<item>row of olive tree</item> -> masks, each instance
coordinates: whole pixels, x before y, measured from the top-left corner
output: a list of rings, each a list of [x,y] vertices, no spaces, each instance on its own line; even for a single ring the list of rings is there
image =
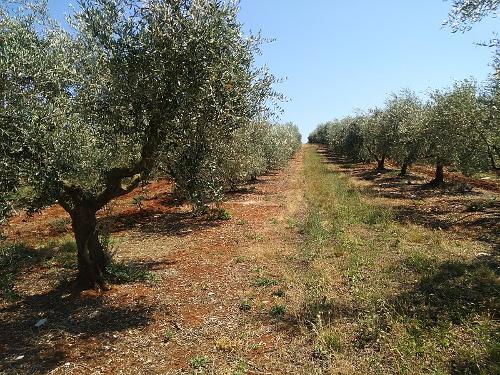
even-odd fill
[[[78,250],[78,285],[83,288],[105,287],[105,275],[109,260],[99,239],[96,212],[113,199],[129,192],[148,179],[161,173],[174,178],[180,190],[198,206],[220,193],[227,181],[240,181],[280,164],[288,151],[278,150],[280,157],[268,157],[285,128],[270,126],[264,136],[266,166],[236,168],[238,172],[229,172],[232,167],[222,168],[231,178],[220,173],[226,155],[253,145],[252,132],[258,132],[256,120],[269,113],[268,103],[280,98],[271,88],[275,80],[266,70],[255,67],[254,57],[260,43],[259,37],[245,37],[237,17],[237,3],[214,0],[78,0],[77,10],[68,20],[69,27],[62,27],[49,17],[44,1],[2,1],[0,8],[0,212],[3,218],[15,202],[20,187],[30,190],[28,206],[32,211],[57,202],[70,214]],[[249,152],[244,154],[250,163],[257,162]]]
[[[378,170],[384,169],[386,158],[392,158],[401,166],[401,176],[406,174],[409,166],[418,161],[435,164],[436,170],[433,184],[441,184],[443,180],[443,170],[445,166],[452,166],[466,174],[493,169],[497,171],[500,158],[500,114],[499,109],[500,91],[495,83],[480,91],[475,83],[471,81],[456,83],[452,88],[445,90],[437,90],[431,93],[428,100],[424,102],[416,95],[408,90],[404,90],[388,99],[382,109],[378,108],[353,116],[320,125],[309,137],[309,142],[325,144],[333,153],[354,160],[363,161],[376,160]]]
[[[195,149],[187,147],[179,154],[169,158],[170,162],[169,172],[175,182],[175,195],[192,203],[195,212],[205,212],[208,203],[221,200],[224,192],[234,190],[241,184],[253,180],[269,171],[283,167],[291,156],[301,147],[301,135],[297,127],[292,124],[273,124],[267,121],[262,120],[252,122],[235,130],[228,138],[220,139],[214,139],[210,142],[200,142]]]

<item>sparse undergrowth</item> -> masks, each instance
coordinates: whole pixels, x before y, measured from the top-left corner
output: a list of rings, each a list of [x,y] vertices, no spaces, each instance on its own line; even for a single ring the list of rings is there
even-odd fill
[[[53,267],[63,271],[75,268],[76,264],[76,245],[73,240],[67,237],[64,237],[58,240],[53,240],[41,247],[35,248],[22,243],[13,243],[5,242],[0,245],[0,298],[11,301],[14,301],[20,298],[19,293],[16,292],[15,285],[17,277],[23,273],[28,272],[32,272],[32,268],[37,267],[49,268]]]
[[[76,271],[77,260],[76,255],[76,244],[71,236],[64,236],[57,239],[51,240],[41,246],[33,247],[23,243],[4,242],[0,244],[0,298],[9,301],[14,301],[22,298],[16,290],[16,279],[22,274],[26,272],[34,272],[35,266],[42,270],[49,270],[55,273],[61,281],[67,278],[68,273]],[[147,267],[139,263],[135,264],[131,264],[123,262],[119,262],[115,260],[112,253],[108,252],[110,260],[107,269],[107,280],[115,284],[146,281],[156,281],[155,275],[147,269]],[[103,241],[104,246],[111,246],[109,238],[104,238]]]
[[[357,191],[342,172],[324,161],[314,147],[307,147],[304,160],[305,195],[308,205],[299,229],[302,239],[296,256],[287,267],[286,282],[301,290],[288,308],[298,324],[309,328],[314,345],[312,357],[328,362],[332,369],[344,361],[361,373],[433,374],[492,374],[500,372],[500,327],[497,314],[500,310],[499,279],[499,262],[494,256],[477,257],[477,254],[490,253],[492,249],[480,243],[455,239],[444,233],[415,225],[400,225],[393,217],[389,209],[377,205]]]

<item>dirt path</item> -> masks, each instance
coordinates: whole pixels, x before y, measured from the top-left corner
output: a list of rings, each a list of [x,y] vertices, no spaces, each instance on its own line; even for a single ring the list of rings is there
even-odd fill
[[[1,321],[0,356],[5,359],[0,369],[6,373],[97,374],[160,374],[178,374],[204,371],[208,373],[226,374],[310,373],[303,361],[301,337],[293,335],[281,317],[288,294],[287,286],[282,283],[279,259],[294,251],[297,234],[288,225],[301,208],[300,172],[302,157],[300,152],[285,171],[260,178],[258,183],[248,187],[247,191],[233,196],[222,206],[231,213],[231,221],[199,222],[187,216],[184,208],[167,211],[146,211],[150,220],[145,224],[132,225],[114,234],[118,241],[118,256],[125,262],[141,263],[154,272],[157,280],[150,284],[118,285],[104,295],[87,294],[81,299],[75,299],[44,284],[44,289],[33,291],[33,284],[50,276],[50,269],[43,269],[35,282],[31,276],[21,280],[28,295],[20,302],[3,305],[0,311]],[[47,216],[54,220],[54,211],[63,218],[63,213],[55,208],[33,219],[18,218],[7,232],[22,237],[22,225],[37,233],[52,234],[42,219]],[[34,328],[34,322],[47,317],[47,323],[40,329]]]

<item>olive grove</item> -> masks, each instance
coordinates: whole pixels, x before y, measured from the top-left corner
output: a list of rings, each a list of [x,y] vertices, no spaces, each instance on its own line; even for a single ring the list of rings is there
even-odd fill
[[[409,166],[416,162],[435,164],[436,171],[434,180],[430,183],[438,185],[443,183],[444,167],[451,166],[465,174],[498,169],[498,163],[500,159],[500,131],[498,99],[498,89],[489,84],[482,88],[472,81],[456,82],[452,88],[432,92],[425,103],[410,91],[404,90],[391,96],[384,108],[378,108],[358,115],[320,125],[308,138],[311,143],[325,144],[332,153],[357,161],[366,161],[373,160],[377,162],[377,169],[383,169],[385,158],[390,158],[399,164],[402,176],[406,174]]]

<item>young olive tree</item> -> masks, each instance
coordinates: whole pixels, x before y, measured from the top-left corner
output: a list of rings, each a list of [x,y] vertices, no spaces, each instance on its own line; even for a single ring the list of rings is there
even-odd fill
[[[408,90],[403,90],[399,93],[394,95],[386,102],[385,115],[385,121],[391,125],[390,129],[395,132],[394,143],[390,155],[401,167],[400,176],[406,176],[408,167],[419,159],[422,149],[422,140],[421,133],[423,118],[423,106],[416,94]]]
[[[377,170],[385,170],[385,160],[391,153],[396,142],[398,131],[397,124],[384,110],[378,109],[370,110],[368,114],[364,116],[363,127],[364,148],[368,151],[369,155],[377,161]]]
[[[485,162],[484,154],[478,148],[479,141],[477,132],[474,130],[481,124],[481,113],[478,103],[476,86],[473,82],[466,81],[455,84],[451,90],[443,92],[437,91],[431,94],[430,108],[423,127],[423,134],[426,144],[426,156],[433,160],[436,166],[435,179],[430,183],[438,185],[444,183],[444,166],[453,165],[465,173],[476,170]]]
[[[129,192],[149,177],[161,160],[171,175],[177,176],[168,157],[181,159],[191,150],[202,153],[204,145],[211,140],[228,138],[234,130],[245,125],[266,108],[273,80],[266,72],[254,68],[254,55],[258,40],[244,37],[237,19],[237,5],[216,0],[79,0],[77,13],[70,20],[73,29],[67,32],[49,19],[46,11],[16,10],[10,3],[0,7],[0,169],[1,200],[4,209],[12,203],[17,186],[29,186],[32,192],[31,210],[57,202],[70,214],[78,251],[78,285],[82,288],[105,287],[105,276],[108,260],[99,239],[96,212],[113,199]],[[196,178],[197,166],[191,170]]]
[[[494,80],[493,80],[491,87],[479,97],[479,103],[482,115],[482,121],[474,126],[474,130],[478,136],[485,150],[490,169],[496,171],[500,170],[500,87],[500,83]]]
[[[337,120],[329,123],[327,135],[328,141],[328,147],[331,152],[336,155],[345,157],[353,161],[365,160],[368,155],[365,155],[363,131],[361,126],[363,122],[363,118],[359,116],[355,117],[346,117],[341,120]]]

